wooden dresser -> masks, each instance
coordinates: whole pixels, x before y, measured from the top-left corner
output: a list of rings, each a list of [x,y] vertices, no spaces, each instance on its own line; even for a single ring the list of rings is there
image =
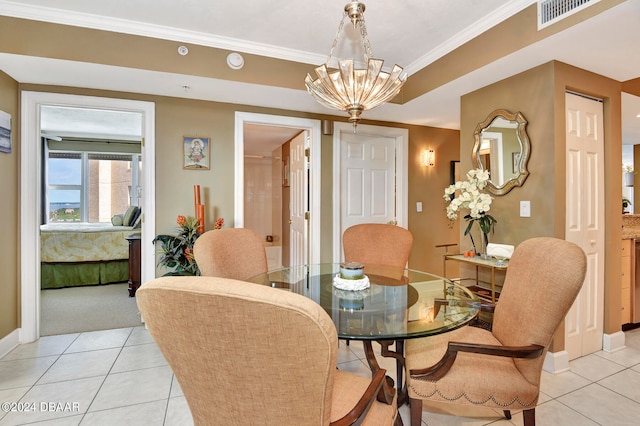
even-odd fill
[[[129,244],[129,272],[128,287],[129,297],[135,297],[135,293],[141,284],[141,234],[133,234],[125,238]]]

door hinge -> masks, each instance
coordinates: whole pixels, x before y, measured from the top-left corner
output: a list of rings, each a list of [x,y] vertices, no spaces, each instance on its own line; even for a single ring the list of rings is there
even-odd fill
[[[145,140],[144,136],[141,140],[141,146],[144,147],[145,145]]]
[[[310,218],[310,212],[306,211],[304,215],[305,216],[305,220],[309,220]]]
[[[310,157],[310,150],[311,149],[307,148],[305,150],[305,156],[308,160]]]

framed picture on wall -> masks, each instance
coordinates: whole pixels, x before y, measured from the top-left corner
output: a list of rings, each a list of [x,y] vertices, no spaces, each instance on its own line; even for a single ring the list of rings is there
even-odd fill
[[[11,115],[3,111],[0,111],[0,152],[8,153],[12,153],[11,122]]]
[[[183,169],[190,170],[210,170],[210,138],[194,137],[183,137]]]
[[[282,170],[283,174],[282,179],[282,186],[285,187],[289,187],[290,185],[289,179],[290,175],[289,157],[284,157],[283,160],[283,166]]]

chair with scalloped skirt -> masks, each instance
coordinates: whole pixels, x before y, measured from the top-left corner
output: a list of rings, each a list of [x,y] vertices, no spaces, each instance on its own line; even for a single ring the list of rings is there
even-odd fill
[[[521,243],[516,249],[510,261],[500,299],[495,306],[492,330],[487,330],[470,326],[429,338],[408,340],[405,347],[408,391],[410,399],[411,425],[421,425],[423,401],[432,401],[488,407],[503,410],[507,418],[511,419],[511,410],[523,410],[524,426],[535,426],[535,409],[539,397],[541,373],[544,359],[552,338],[577,296],[583,284],[587,266],[584,252],[575,244],[555,238],[534,238]]]

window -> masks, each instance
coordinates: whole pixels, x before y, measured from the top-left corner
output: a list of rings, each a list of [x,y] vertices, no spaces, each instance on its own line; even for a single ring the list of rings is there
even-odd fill
[[[82,189],[82,157],[80,153],[55,153],[51,152],[49,156],[47,167],[48,189],[48,217],[49,222],[79,222],[80,220]]]
[[[47,188],[45,201],[47,222],[109,222],[115,214],[123,213],[131,205],[138,205],[138,195],[140,168],[140,154],[126,154],[102,153],[49,151],[47,162]],[[137,188],[133,192],[130,188]]]

